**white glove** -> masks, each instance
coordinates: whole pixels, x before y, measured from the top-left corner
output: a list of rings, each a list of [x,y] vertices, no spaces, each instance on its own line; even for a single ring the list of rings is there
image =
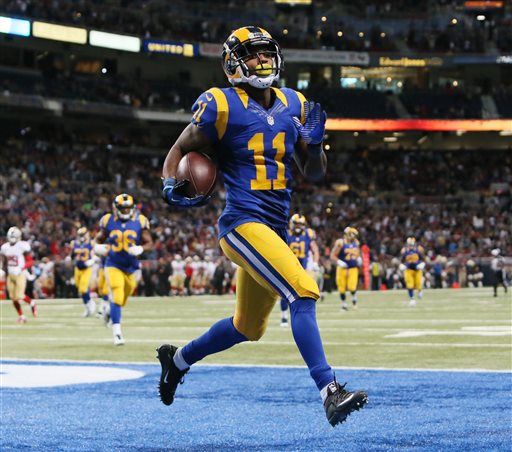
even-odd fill
[[[320,271],[320,267],[318,263],[314,262],[311,265],[311,270],[312,272],[316,272]]]
[[[338,259],[337,264],[338,267],[342,268],[346,268],[348,267],[347,263],[340,259]]]
[[[425,262],[422,262],[416,266],[416,269],[419,270],[423,270],[425,267]]]
[[[135,245],[128,248],[128,253],[133,256],[137,256],[141,255],[144,251],[143,247],[140,245]]]
[[[94,247],[94,252],[98,255],[102,256],[106,256],[108,254],[109,250],[109,245],[105,244],[95,244]]]
[[[362,265],[362,261],[363,262],[361,257],[358,257],[357,260],[357,265],[360,266]]]
[[[92,258],[85,261],[85,266],[87,267],[91,267],[95,262],[96,261]]]
[[[399,265],[399,270],[403,272],[404,271],[405,271],[407,267],[406,267],[403,263]]]

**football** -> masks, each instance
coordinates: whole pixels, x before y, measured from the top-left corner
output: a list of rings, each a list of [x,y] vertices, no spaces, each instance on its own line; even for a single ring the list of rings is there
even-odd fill
[[[203,195],[207,196],[211,194],[215,187],[217,176],[217,168],[214,162],[206,155],[202,153],[192,151],[184,155],[178,165],[176,177],[178,182],[186,181],[185,185],[179,189],[179,193],[191,198],[197,196]]]

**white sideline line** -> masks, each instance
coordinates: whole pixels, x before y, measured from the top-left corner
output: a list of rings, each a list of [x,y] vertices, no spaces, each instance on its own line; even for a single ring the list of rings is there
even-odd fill
[[[323,345],[342,346],[354,346],[391,347],[425,347],[470,348],[510,348],[510,344],[472,343],[451,343],[403,342],[367,342],[323,341]],[[269,341],[245,342],[242,346],[262,346],[266,345],[289,346],[295,346],[294,340],[286,341]],[[159,339],[129,339],[129,336],[126,342],[143,344],[146,343],[158,343]],[[102,343],[111,342],[110,336],[103,338],[87,338],[87,343]],[[62,342],[62,338],[46,337],[34,337],[37,341],[46,342]],[[66,338],[66,342],[80,343],[84,343],[83,338]],[[189,339],[172,339],[177,343],[188,343]],[[18,338],[3,335],[3,339],[9,339],[14,340]]]
[[[470,373],[495,373],[512,374],[512,370],[500,370],[480,368],[457,369],[455,368],[397,368],[375,367],[361,367],[339,366],[334,366],[335,369],[348,370],[388,371],[399,372],[447,372]],[[86,361],[82,360],[41,359],[28,359],[1,357],[0,363],[5,361],[24,362],[63,363],[100,364],[131,365],[158,365],[158,363],[130,361],[119,361],[97,360]],[[262,364],[238,364],[234,363],[228,364],[208,364],[198,363],[193,367],[232,367],[255,368],[284,368],[282,369],[295,368],[306,369],[305,365],[284,365]]]

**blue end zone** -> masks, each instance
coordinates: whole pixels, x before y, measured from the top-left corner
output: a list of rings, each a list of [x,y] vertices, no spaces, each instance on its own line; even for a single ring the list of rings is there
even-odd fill
[[[510,373],[428,372],[415,371],[337,370],[337,377],[340,382],[348,381],[348,389],[368,389],[370,402],[366,408],[350,416],[346,423],[333,429],[327,422],[318,392],[306,369],[286,368],[196,366],[186,377],[185,385],[179,386],[174,404],[168,408],[158,400],[157,389],[160,367],[156,365],[109,364],[96,365],[141,371],[146,375],[138,380],[25,389],[3,387],[1,394],[1,430],[0,449],[4,451],[25,449],[42,451],[169,450],[235,450],[266,451],[289,450],[318,451],[322,450],[373,451],[419,450],[430,451],[461,450],[469,451],[496,450],[510,451],[512,443],[511,411],[512,401],[512,382]],[[3,364],[36,364],[35,362],[3,361]],[[78,365],[82,364],[45,362],[39,364]]]

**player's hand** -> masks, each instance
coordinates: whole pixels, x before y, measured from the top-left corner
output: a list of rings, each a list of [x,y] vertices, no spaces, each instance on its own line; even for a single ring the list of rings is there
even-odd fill
[[[324,111],[319,103],[311,102],[304,102],[304,110],[305,122],[303,125],[298,117],[293,117],[294,124],[300,136],[309,147],[320,147],[319,155],[321,151],[321,145],[324,137],[325,129],[325,124],[327,117],[326,112]]]
[[[144,251],[143,247],[140,245],[135,245],[128,248],[128,253],[133,256],[137,256],[141,255]]]
[[[97,243],[97,244],[94,245],[94,249],[93,247],[95,253],[100,256],[105,256],[108,254],[109,250],[109,246],[110,245]]]
[[[209,200],[212,196],[204,196],[202,195],[191,198],[185,196],[175,192],[182,187],[188,182],[184,181],[177,182],[176,178],[167,178],[163,180],[163,185],[162,196],[165,202],[171,206],[186,207],[199,207],[205,205]]]
[[[358,257],[357,260],[357,265],[360,267],[361,266],[363,262],[361,257]]]
[[[399,270],[403,272],[404,271],[405,271],[407,267],[402,263],[399,265]]]
[[[85,266],[88,267],[92,267],[95,262],[96,261],[92,258],[85,261]]]
[[[416,266],[416,269],[419,270],[423,270],[425,267],[425,262],[422,262]]]
[[[346,268],[348,267],[347,263],[340,259],[338,259],[337,264],[338,267],[342,268]]]
[[[311,271],[316,273],[320,271],[320,267],[318,263],[314,262],[311,265]]]

